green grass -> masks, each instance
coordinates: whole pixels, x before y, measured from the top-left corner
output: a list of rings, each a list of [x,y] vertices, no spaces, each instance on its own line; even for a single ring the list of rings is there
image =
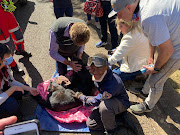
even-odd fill
[[[177,71],[171,75],[169,79],[168,80],[174,89],[180,94],[180,70]]]

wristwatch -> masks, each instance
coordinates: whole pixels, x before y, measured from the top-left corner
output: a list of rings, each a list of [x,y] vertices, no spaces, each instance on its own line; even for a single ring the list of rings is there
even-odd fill
[[[154,68],[155,69],[153,70],[158,72],[162,69],[158,68]]]

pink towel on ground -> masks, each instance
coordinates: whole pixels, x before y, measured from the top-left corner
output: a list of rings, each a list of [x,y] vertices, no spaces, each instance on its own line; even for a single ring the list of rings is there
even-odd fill
[[[65,111],[56,112],[51,110],[47,108],[46,109],[46,110],[53,118],[62,123],[67,123],[78,122],[80,123],[86,121],[91,112],[92,108],[93,108],[92,106],[88,107],[82,106],[83,105],[76,107],[69,110]],[[47,96],[49,92],[47,90],[50,80],[48,80],[44,82],[39,84],[37,87],[37,89],[38,89],[41,96],[44,100],[47,100]],[[52,80],[54,80],[53,78]]]

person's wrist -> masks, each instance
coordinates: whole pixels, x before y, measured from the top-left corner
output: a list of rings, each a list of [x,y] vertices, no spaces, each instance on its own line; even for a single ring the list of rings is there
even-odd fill
[[[158,72],[162,69],[158,68],[155,68],[154,66],[154,71]]]

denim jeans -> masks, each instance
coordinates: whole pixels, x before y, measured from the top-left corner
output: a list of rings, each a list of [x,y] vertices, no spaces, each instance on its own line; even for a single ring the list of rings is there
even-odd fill
[[[99,17],[99,21],[101,26],[101,33],[102,37],[101,38],[102,42],[107,42],[107,22],[109,26],[109,30],[111,35],[111,39],[112,49],[116,48],[118,45],[118,36],[116,27],[115,22],[115,20],[116,16],[114,16],[110,18],[108,18],[108,14],[110,13],[112,9],[111,4],[109,1],[102,1],[101,4],[103,9],[103,13],[104,12],[102,17]]]
[[[119,75],[122,81],[131,80],[136,79],[134,78],[138,75],[141,75],[142,74],[140,70],[139,70],[135,72],[130,73],[122,72],[120,71],[120,67],[117,68],[112,70],[113,72]]]
[[[9,97],[4,103],[0,105],[0,118],[8,117],[12,115],[14,115],[18,116],[20,113],[19,109],[19,105],[17,101],[14,97]]]
[[[87,14],[87,18],[89,22],[91,19],[91,14]],[[97,18],[95,15],[94,20],[95,18],[95,22],[99,22],[98,16]]]
[[[54,8],[54,13],[57,19],[60,17],[63,17],[64,15],[64,14],[69,17],[72,17],[73,15],[73,8],[71,5],[70,7],[64,8]]]

